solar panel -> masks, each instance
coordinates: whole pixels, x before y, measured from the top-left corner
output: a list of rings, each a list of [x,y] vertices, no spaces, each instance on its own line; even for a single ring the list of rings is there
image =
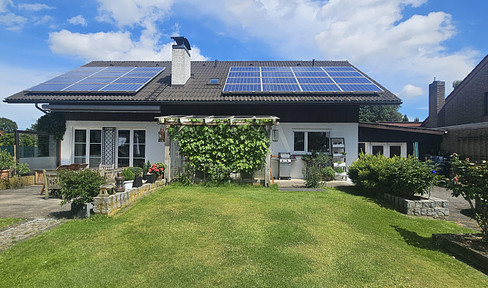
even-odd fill
[[[328,72],[328,74],[332,77],[365,77],[362,74],[356,71],[348,71],[346,72]]]
[[[361,92],[368,91],[381,91],[383,90],[374,84],[340,84],[339,86],[341,87],[343,91],[352,92],[357,91]]]
[[[295,72],[296,77],[328,77],[328,76],[325,72],[321,71],[309,71],[307,72]]]
[[[316,92],[340,92],[342,91],[337,85],[333,84],[319,84],[315,85],[301,85],[303,91]]]
[[[239,83],[246,84],[260,84],[261,82],[261,78],[228,78],[227,81],[227,83],[234,84],[241,84]]]
[[[293,74],[290,70],[290,72],[264,72],[263,70],[262,75],[262,77],[286,77],[290,78],[295,76]]]
[[[68,84],[48,84],[44,83],[33,87],[29,90],[34,91],[60,91],[70,85]]]
[[[263,84],[263,91],[268,91],[272,92],[275,91],[287,91],[292,92],[297,91],[301,91],[299,85],[288,85],[270,84]]]
[[[334,82],[331,78],[327,77],[323,77],[307,78],[299,78],[297,77],[298,82],[301,84],[321,84],[334,83]]]
[[[64,89],[63,91],[97,91],[107,85],[106,83],[104,84],[74,84]]]
[[[248,92],[257,91],[262,91],[261,89],[261,85],[241,85],[231,84],[229,85],[225,85],[224,90],[224,91],[228,92],[233,91],[244,91]]]
[[[262,82],[267,84],[271,83],[272,84],[276,84],[285,83],[296,84],[297,82],[298,81],[294,78],[262,78]],[[258,79],[259,81],[259,78]]]
[[[304,67],[306,66],[288,67],[275,66],[277,67],[230,67],[228,75],[223,91],[226,92],[248,92],[252,91],[271,92],[378,92],[383,90],[375,84],[364,75],[351,66],[326,66],[322,67],[314,66]]]
[[[335,77],[334,79],[336,83],[341,84],[347,84],[364,83],[372,83],[369,79],[362,77]]]
[[[101,91],[110,92],[136,92],[140,89],[166,68],[164,67],[138,67],[116,66],[110,66],[106,67],[80,67],[31,88],[26,91],[36,91],[40,92],[45,91],[74,92],[72,91],[93,92]]]

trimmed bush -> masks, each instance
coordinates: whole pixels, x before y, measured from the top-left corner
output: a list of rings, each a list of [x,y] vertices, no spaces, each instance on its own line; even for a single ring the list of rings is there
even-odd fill
[[[61,193],[63,197],[62,205],[71,202],[78,204],[88,203],[93,201],[93,197],[99,194],[99,190],[101,185],[105,183],[104,179],[99,173],[89,169],[85,169],[77,171],[65,170],[58,171],[60,179]]]
[[[125,168],[122,172],[122,176],[123,176],[125,181],[127,181],[134,180],[135,176],[135,175],[130,168]]]
[[[438,177],[434,166],[429,162],[423,162],[413,157],[403,158],[398,157],[388,158],[382,155],[369,155],[361,154],[358,160],[353,163],[349,168],[348,176],[354,182],[359,189],[366,193],[380,194],[384,193],[388,193],[402,197],[410,198],[416,194],[422,195],[429,192],[432,186],[438,183]]]

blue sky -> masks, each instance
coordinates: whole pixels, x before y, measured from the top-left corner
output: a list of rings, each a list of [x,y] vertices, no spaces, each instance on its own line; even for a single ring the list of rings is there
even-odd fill
[[[188,38],[192,46],[192,58],[198,60],[347,60],[401,98],[403,102],[400,112],[413,120],[416,116],[422,120],[427,117],[427,101],[428,85],[434,78],[446,81],[447,93],[451,92],[453,80],[463,79],[487,53],[488,0],[331,0],[327,1],[295,0],[101,0],[68,1],[64,0],[28,1],[0,0],[0,99],[6,97],[94,60],[170,60],[171,36],[181,35]],[[0,104],[0,117],[7,117],[17,122],[20,128],[28,128],[42,114],[31,104]]]

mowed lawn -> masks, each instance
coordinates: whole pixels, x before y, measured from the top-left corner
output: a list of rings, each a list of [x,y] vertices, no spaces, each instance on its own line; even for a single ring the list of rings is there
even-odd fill
[[[198,187],[167,187],[145,197],[134,206],[113,217],[97,217],[87,220],[74,220],[34,238],[20,243],[0,253],[0,287],[11,287],[213,287],[488,287],[488,276],[438,250],[431,242],[431,233],[460,233],[469,231],[449,222],[408,217],[366,198],[330,188],[321,192],[281,192],[273,189],[246,187],[210,188]]]

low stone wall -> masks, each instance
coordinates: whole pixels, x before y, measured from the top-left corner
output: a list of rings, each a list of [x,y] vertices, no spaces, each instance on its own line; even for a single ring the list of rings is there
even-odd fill
[[[389,194],[384,194],[384,198],[391,203],[401,212],[408,215],[421,216],[426,216],[430,217],[435,218],[447,219],[449,215],[449,204],[447,200],[431,197],[428,199],[411,200],[403,198]]]
[[[112,195],[108,195],[101,194],[94,198],[93,205],[94,203],[93,211],[95,214],[99,214],[112,215],[118,210],[127,206],[134,202],[139,198],[151,192],[157,188],[161,187],[165,185],[165,179],[154,182],[156,183],[147,183],[140,187],[131,189],[130,191],[120,192]]]

